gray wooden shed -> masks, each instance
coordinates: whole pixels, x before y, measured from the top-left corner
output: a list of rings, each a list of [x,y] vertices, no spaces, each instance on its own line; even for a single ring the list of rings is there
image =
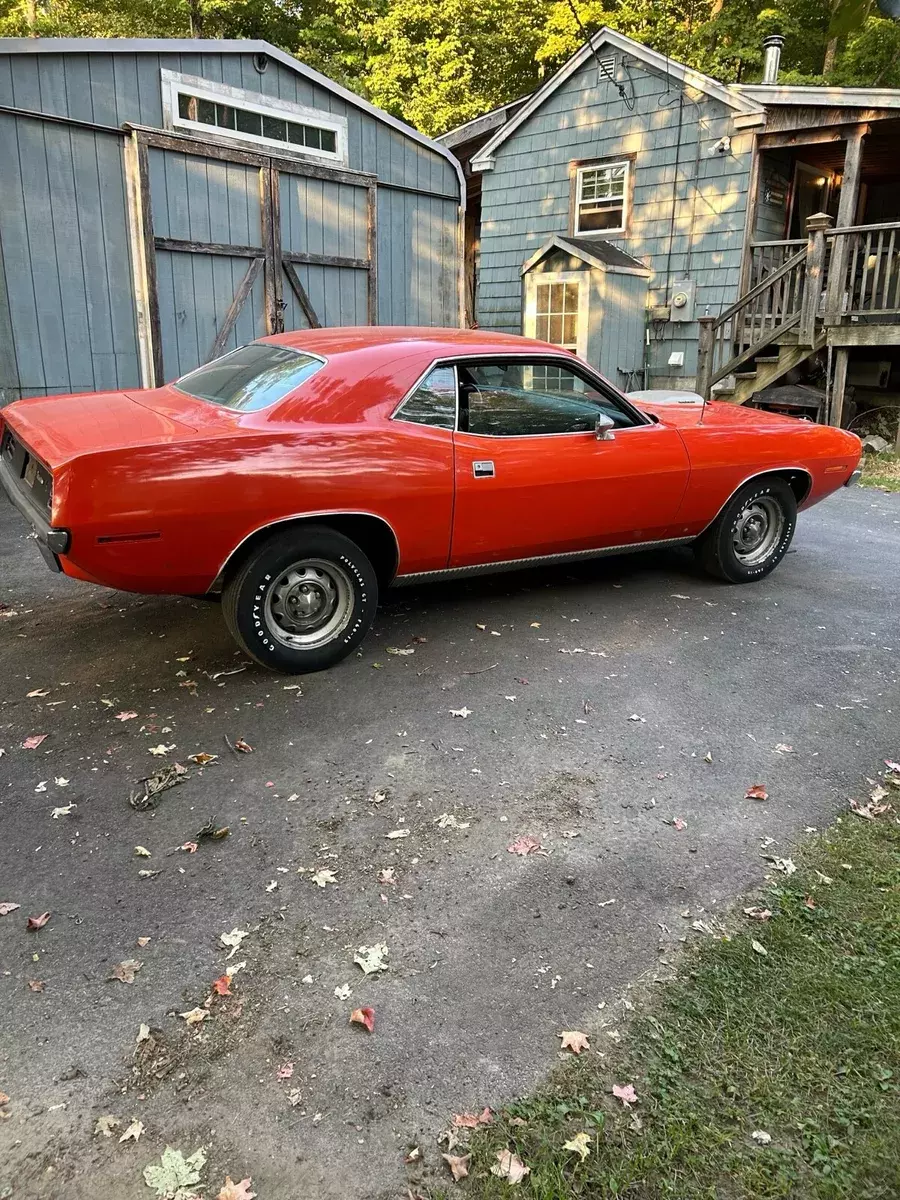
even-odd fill
[[[256,336],[309,326],[379,324],[451,326],[462,324],[461,232],[465,195],[459,164],[449,151],[273,46],[255,41],[88,39],[0,39],[0,405],[23,396],[156,385]]]
[[[652,272],[647,266],[606,240],[553,236],[525,261],[520,270],[523,281],[523,330],[526,336],[536,337],[568,349],[595,365],[610,380],[626,390],[642,386],[648,285]]]

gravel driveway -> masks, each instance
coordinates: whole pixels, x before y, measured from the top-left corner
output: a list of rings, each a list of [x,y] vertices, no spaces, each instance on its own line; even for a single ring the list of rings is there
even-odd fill
[[[214,604],[112,593],[49,575],[12,508],[0,503],[0,901],[22,906],[0,917],[0,1087],[9,1097],[0,1126],[0,1197],[152,1198],[141,1172],[167,1146],[208,1152],[205,1196],[215,1197],[226,1175],[251,1178],[261,1200],[393,1200],[442,1167],[436,1138],[452,1113],[497,1104],[534,1085],[555,1061],[560,1029],[616,1030],[628,984],[669,975],[681,940],[763,875],[762,846],[777,855],[840,811],[879,758],[900,751],[898,712],[900,497],[862,490],[840,494],[801,518],[793,552],[769,580],[735,589],[701,577],[688,554],[670,552],[391,594],[360,654],[330,672],[297,680],[274,676],[237,658]],[[138,780],[179,762],[189,772],[137,812]],[[387,969],[365,974],[353,957],[383,945]],[[375,1033],[348,1022],[352,1008],[375,1008]],[[138,961],[131,984],[110,976],[119,962]],[[211,985],[240,962],[224,997]],[[138,1141],[118,1139],[134,1119],[144,1126]],[[528,855],[508,851],[522,837],[540,844]],[[751,784],[764,784],[768,801],[745,800]],[[51,912],[43,929],[28,931],[25,918]],[[245,932],[232,956],[219,936]],[[403,1165],[409,1147],[420,1146],[423,1165]],[[219,756],[202,768],[188,757],[201,752]],[[228,837],[197,837],[208,821]]]

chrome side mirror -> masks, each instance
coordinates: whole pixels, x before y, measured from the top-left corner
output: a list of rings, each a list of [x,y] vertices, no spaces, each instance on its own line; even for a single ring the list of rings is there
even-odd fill
[[[609,441],[614,440],[615,436],[614,432],[615,422],[607,414],[601,413],[596,417],[595,430],[595,436],[598,441]]]

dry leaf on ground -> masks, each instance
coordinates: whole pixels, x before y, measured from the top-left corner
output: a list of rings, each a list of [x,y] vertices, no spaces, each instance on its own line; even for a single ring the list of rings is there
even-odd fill
[[[520,1183],[530,1172],[530,1168],[526,1166],[516,1154],[506,1149],[497,1152],[497,1163],[491,1167],[491,1173],[500,1178],[505,1179],[512,1185]]]
[[[514,854],[524,856],[537,852],[542,848],[541,843],[538,839],[531,836],[522,836],[507,847],[507,852]]]
[[[207,1009],[197,1006],[191,1010],[178,1014],[185,1020],[188,1025],[200,1024],[209,1014]]]
[[[754,952],[762,956],[767,956],[768,953],[764,946],[757,940],[753,939],[751,942],[751,947]]]
[[[249,936],[249,932],[236,928],[231,931],[220,935],[220,941],[224,946],[232,948],[226,959],[232,958],[245,938]]]
[[[767,1145],[771,1143],[772,1139],[771,1135],[768,1132],[760,1130],[751,1131],[751,1138],[755,1140],[758,1144]]]
[[[0,902],[0,916],[4,916],[20,908],[20,904],[12,902]]]
[[[360,945],[354,958],[354,962],[360,966],[364,973],[368,974],[387,969],[387,963],[384,961],[388,953],[388,948],[386,944],[380,943],[369,947]]]
[[[617,1084],[612,1087],[612,1094],[621,1101],[626,1108],[638,1102],[638,1097],[632,1084],[619,1085]]]
[[[230,1176],[226,1176],[225,1183],[217,1195],[216,1200],[255,1200],[257,1193],[250,1191],[251,1178],[247,1177],[235,1183]]]
[[[133,1120],[118,1139],[120,1144],[128,1140],[132,1140],[136,1143],[144,1131],[144,1124],[139,1120]]]
[[[28,980],[27,985],[32,992],[42,993],[44,991],[45,981],[41,980]]]
[[[470,710],[464,705],[461,709],[450,709],[449,712],[452,717],[456,717],[466,719],[475,710]]]
[[[490,1108],[485,1107],[480,1114],[467,1113],[453,1114],[453,1126],[457,1128],[476,1128],[480,1125],[485,1125],[490,1124],[493,1120],[493,1113]]]
[[[591,1135],[586,1132],[579,1132],[569,1140],[563,1143],[562,1148],[579,1154],[582,1161],[589,1155],[590,1151]]]
[[[587,1035],[580,1031],[563,1031],[558,1034],[561,1040],[560,1050],[569,1049],[576,1055],[591,1047]]]
[[[352,1023],[363,1025],[370,1033],[374,1031],[375,1012],[374,1008],[368,1006],[355,1009],[351,1012],[349,1020]]]
[[[750,799],[764,801],[768,799],[768,793],[764,786],[760,784],[756,784],[747,789],[745,795],[745,799]]]
[[[329,869],[321,869],[310,877],[310,881],[318,887],[323,888],[330,884],[337,884],[335,872]]]
[[[411,831],[407,828],[402,828],[389,832],[384,835],[387,839],[393,840],[402,839],[410,836]]]
[[[43,742],[48,735],[46,734],[30,735],[23,741],[22,746],[23,749],[35,749]]]
[[[51,810],[51,817],[54,819],[69,815],[78,808],[76,802],[70,802],[68,805],[55,807]]]
[[[124,711],[116,714],[115,719],[122,722],[137,718],[138,714],[133,711]]]
[[[234,743],[234,749],[238,752],[248,754],[253,752],[253,747],[242,738],[237,738]]]
[[[286,1062],[277,1070],[277,1077],[279,1080],[283,1080],[292,1078],[294,1073],[294,1062]]]
[[[454,1181],[458,1181],[468,1176],[469,1172],[469,1166],[471,1159],[471,1155],[455,1156],[443,1152],[442,1157],[447,1164]]]
[[[114,1129],[121,1125],[121,1121],[113,1115],[102,1115],[97,1119],[92,1136],[100,1136],[111,1137]]]
[[[133,959],[127,959],[115,965],[108,979],[114,979],[129,984],[133,983],[135,976],[141,969],[143,964],[137,960]]]
[[[764,908],[756,906],[751,906],[743,909],[745,915],[752,919],[763,921],[769,920],[773,914],[768,908]]]
[[[199,752],[188,756],[190,760],[201,766],[204,766],[217,760],[219,756],[215,754],[211,754],[206,752]]]
[[[44,927],[51,918],[51,912],[47,911],[35,917],[29,917],[27,920],[27,930],[38,930]]]
[[[212,984],[212,988],[215,993],[221,996],[232,996],[230,988],[231,978],[228,974],[224,974],[216,979]]]
[[[348,983],[334,988],[334,996],[343,1001],[349,998],[353,991]]]
[[[184,1200],[191,1194],[187,1190],[200,1182],[202,1171],[206,1161],[206,1153],[201,1147],[187,1159],[180,1150],[167,1146],[163,1152],[159,1162],[151,1164],[144,1168],[143,1177],[147,1186],[155,1190],[158,1197],[168,1200],[173,1197],[179,1197]]]

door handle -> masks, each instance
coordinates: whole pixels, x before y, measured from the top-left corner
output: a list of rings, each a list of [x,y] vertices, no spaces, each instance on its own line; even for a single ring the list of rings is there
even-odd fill
[[[495,476],[495,469],[493,460],[474,460],[472,464],[473,474],[475,478],[486,478]]]

